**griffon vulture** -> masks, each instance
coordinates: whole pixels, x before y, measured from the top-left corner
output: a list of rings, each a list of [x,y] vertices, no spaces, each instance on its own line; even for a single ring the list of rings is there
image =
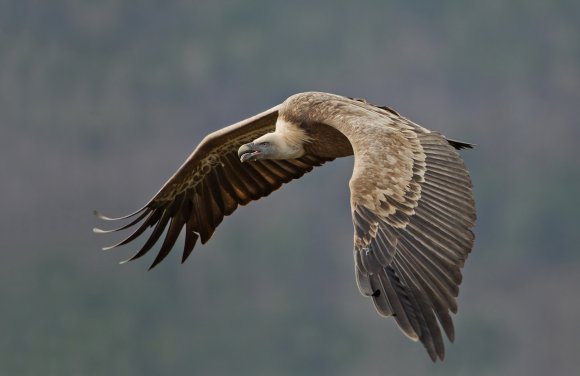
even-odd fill
[[[136,219],[121,227],[107,231],[94,229],[99,233],[123,230],[139,225],[133,233],[110,249],[133,241],[149,227],[154,227],[143,247],[127,261],[136,259],[147,253],[167,229],[151,269],[167,256],[185,226],[185,235],[182,262],[190,255],[198,239],[205,244],[225,216],[232,214],[237,207],[266,196],[286,183],[335,158],[354,155],[354,169],[350,180],[351,208],[354,227],[354,255],[356,280],[361,293],[371,298],[380,316],[393,316],[401,330],[412,340],[421,341],[433,361],[445,358],[441,327],[450,341],[454,341],[454,328],[450,314],[457,312],[458,287],[462,279],[461,270],[474,243],[473,227],[476,217],[470,177],[456,149],[471,148],[470,144],[447,139],[410,121],[388,107],[378,107],[361,100],[320,92],[306,92],[291,96],[278,106],[208,135],[160,190],[143,208],[127,216],[114,219],[97,214],[103,220]]]

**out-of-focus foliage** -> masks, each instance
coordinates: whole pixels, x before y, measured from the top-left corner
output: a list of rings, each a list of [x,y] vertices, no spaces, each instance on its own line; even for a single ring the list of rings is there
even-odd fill
[[[2,261],[0,265],[1,334],[0,339],[0,373],[8,375],[122,374],[127,375],[192,374],[289,375],[354,374],[517,375],[575,374],[580,368],[577,339],[580,335],[580,262],[578,227],[580,180],[578,105],[580,101],[580,5],[577,1],[395,2],[373,1],[139,1],[14,0],[0,2],[0,146]],[[170,257],[153,272],[146,273],[147,261],[118,266],[115,262],[131,255],[130,250],[101,253],[98,248],[117,239],[92,235],[94,207],[113,215],[126,213],[146,202],[206,133],[275,105],[294,92],[309,90],[329,91],[390,105],[416,122],[454,138],[476,143],[476,150],[462,152],[472,172],[479,211],[476,246],[464,271],[455,343],[447,347],[447,361],[433,366],[421,346],[406,339],[390,320],[378,318],[369,300],[360,296],[355,285],[351,251],[352,234],[347,185],[353,160],[336,161],[227,218],[208,245],[198,248],[183,267],[176,257]]]

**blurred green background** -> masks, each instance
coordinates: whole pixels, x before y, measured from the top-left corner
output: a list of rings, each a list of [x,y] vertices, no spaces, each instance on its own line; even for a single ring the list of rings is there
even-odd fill
[[[580,1],[319,1],[142,1],[0,0],[0,183],[2,249],[0,267],[0,375],[381,375],[573,375],[580,371],[580,251],[579,247],[580,175],[578,107],[580,103]],[[91,214],[94,208],[112,216],[125,214],[143,205],[207,133],[276,105],[292,93],[309,90],[330,91],[390,106],[416,122],[454,138],[478,144],[477,149],[463,153],[472,174],[479,213],[476,246],[464,270],[455,343],[447,346],[446,362],[432,364],[422,346],[405,339],[392,321],[377,316],[370,301],[359,294],[354,278],[348,184],[353,159],[335,161],[226,219],[207,246],[199,247],[182,267],[176,253],[152,272],[145,272],[153,258],[120,266],[116,263],[131,255],[136,246],[106,253],[98,250],[118,238],[92,235],[91,228],[102,225]]]

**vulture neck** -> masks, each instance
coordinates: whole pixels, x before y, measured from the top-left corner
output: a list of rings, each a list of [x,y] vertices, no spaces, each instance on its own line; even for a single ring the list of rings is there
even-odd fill
[[[301,128],[298,124],[288,121],[281,117],[277,121],[275,134],[279,135],[280,139],[291,149],[303,149],[304,144],[310,142],[311,138],[307,134],[305,130]]]
[[[304,130],[297,125],[284,119],[279,117],[276,123],[276,127],[275,132],[265,134],[254,141],[254,143],[258,144],[262,142],[269,142],[274,146],[267,156],[267,159],[293,159],[302,157],[305,153],[304,145],[311,140]]]

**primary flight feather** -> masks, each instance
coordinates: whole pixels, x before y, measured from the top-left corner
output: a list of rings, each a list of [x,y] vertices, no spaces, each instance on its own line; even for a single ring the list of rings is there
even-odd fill
[[[185,235],[182,262],[190,255],[198,239],[205,244],[226,215],[230,215],[237,207],[266,196],[284,184],[335,158],[354,155],[354,169],[349,183],[354,231],[354,255],[356,280],[361,293],[372,298],[379,315],[393,316],[401,330],[411,339],[421,341],[433,361],[444,358],[444,345],[441,327],[450,340],[454,340],[454,328],[450,313],[456,313],[458,288],[462,278],[461,270],[474,242],[473,228],[476,217],[471,181],[463,162],[455,149],[472,148],[470,144],[447,139],[408,120],[390,108],[371,105],[365,101],[322,92],[307,92],[291,96],[280,105],[208,135],[160,190],[143,208],[125,217],[109,218],[97,213],[98,217],[105,220],[135,219],[124,226],[111,230],[94,229],[98,234],[138,227],[127,238],[107,249],[126,244],[137,238],[149,227],[154,227],[142,248],[127,261],[142,257],[157,243],[167,229],[151,269],[167,256],[185,227]]]

